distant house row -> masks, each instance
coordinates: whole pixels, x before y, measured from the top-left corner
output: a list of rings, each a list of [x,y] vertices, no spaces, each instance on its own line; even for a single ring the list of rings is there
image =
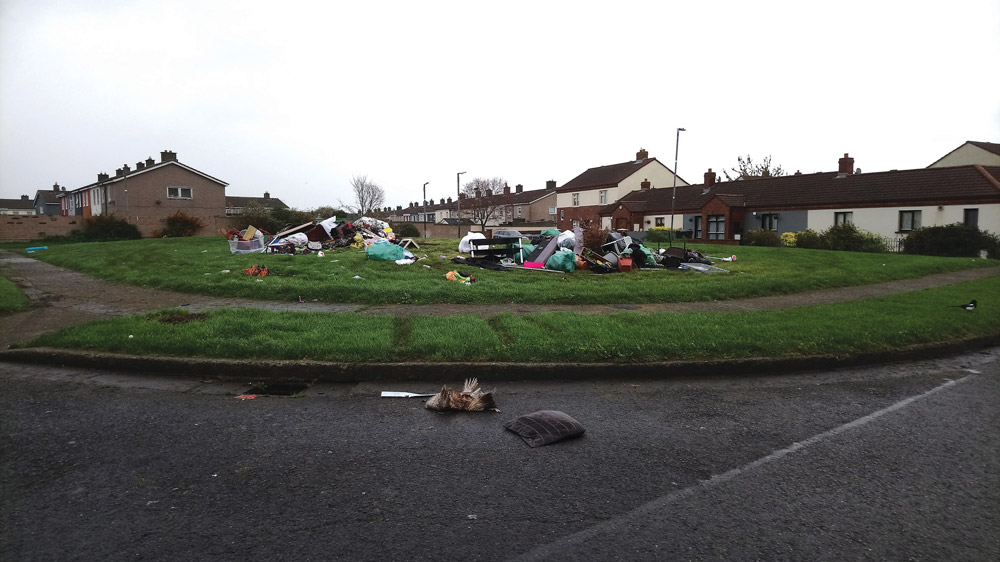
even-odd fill
[[[281,200],[265,192],[263,197],[226,196],[227,183],[180,162],[175,151],[162,151],[160,163],[151,158],[136,163],[135,168],[125,165],[117,169],[114,175],[98,172],[96,181],[72,190],[55,183],[51,190],[38,190],[32,200],[26,194],[15,200],[0,200],[0,215],[40,215],[74,217],[84,217],[114,213],[136,225],[145,236],[163,227],[163,219],[180,210],[213,226],[218,218],[240,214],[247,205],[254,203],[270,208],[288,208]]]
[[[641,149],[634,160],[590,168],[558,188],[551,180],[544,190],[523,191],[519,185],[514,193],[484,194],[485,203],[504,207],[487,226],[529,228],[551,224],[563,231],[579,224],[597,224],[608,230],[642,231],[659,226],[684,231],[693,239],[710,243],[737,243],[749,230],[762,229],[783,233],[811,229],[819,231],[847,221],[866,231],[894,238],[924,226],[964,223],[1000,234],[1000,143],[969,141],[925,168],[862,174],[848,153],[838,160],[836,171],[721,182],[711,169],[704,173],[704,182],[693,186]],[[465,201],[461,217],[468,221],[470,204],[463,194],[460,199],[410,203],[406,208],[384,209],[392,220],[454,224],[458,219],[458,202]]]
[[[703,184],[691,185],[641,148],[633,160],[590,168],[559,187],[549,180],[544,189],[525,190],[521,184],[499,191],[420,202],[380,209],[388,220],[436,225],[470,225],[478,211],[490,207],[486,228],[507,227],[533,232],[551,226],[564,230],[579,224],[592,224],[619,231],[644,231],[657,226],[682,230],[696,240],[712,243],[737,243],[749,230],[764,229],[781,233],[812,229],[818,231],[847,221],[864,230],[893,238],[924,226],[964,223],[1000,234],[1000,143],[969,141],[922,169],[861,173],[849,153],[838,159],[836,171],[721,182],[710,168],[704,175]],[[226,196],[227,183],[178,161],[176,153],[163,150],[159,163],[150,158],[131,167],[124,164],[113,176],[100,172],[95,182],[70,190],[55,184],[51,190],[38,190],[33,198],[0,200],[0,213],[7,215],[54,215],[77,217],[111,213],[127,218],[146,236],[160,228],[164,218],[178,211],[206,220],[238,214],[251,202],[276,209],[288,207],[266,192],[262,198]]]

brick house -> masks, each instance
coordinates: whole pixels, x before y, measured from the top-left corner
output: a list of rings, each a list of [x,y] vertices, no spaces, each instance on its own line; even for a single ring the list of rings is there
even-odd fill
[[[601,209],[602,225],[618,227],[626,224],[628,230],[644,230],[657,226],[668,226],[673,203],[675,227],[680,230],[688,230],[695,241],[736,244],[744,233],[756,229],[764,229],[782,233],[812,229],[820,232],[838,223],[850,222],[863,230],[891,238],[900,237],[920,227],[964,223],[1000,234],[1000,166],[968,165],[856,174],[853,158],[846,154],[840,159],[838,172],[802,174],[717,183],[715,173],[709,170],[702,185],[678,187],[674,202],[669,190],[642,190],[628,194],[620,200]]]
[[[602,208],[619,200],[629,193],[645,189],[670,188],[676,181],[676,186],[687,186],[688,184],[655,158],[650,158],[646,150],[640,148],[634,161],[591,168],[582,173],[557,189],[557,225],[560,230],[572,229],[575,224],[588,220],[600,221]]]
[[[226,205],[225,214],[228,216],[234,216],[242,214],[243,208],[251,204],[257,204],[268,209],[288,209],[289,207],[278,198],[272,198],[269,192],[264,192],[264,197],[226,196]]]
[[[549,181],[546,189],[526,190],[519,183],[513,190],[506,185],[502,193],[481,195],[483,201],[495,208],[495,218],[489,221],[487,226],[517,228],[536,227],[540,230],[554,224],[556,208],[555,204],[556,194],[554,181]],[[383,210],[390,221],[421,223],[425,221],[432,224],[453,223],[457,218],[457,202],[450,197],[437,202],[430,200],[425,205],[420,202],[410,202],[406,207],[398,206],[394,209],[387,208]],[[469,219],[472,207],[471,201],[478,198],[469,199],[463,192],[460,197],[463,202],[462,213],[464,219]]]
[[[143,236],[150,236],[163,227],[163,219],[179,211],[203,221],[209,231],[214,230],[218,217],[225,217],[226,203],[225,189],[228,184],[178,161],[176,153],[163,150],[159,164],[151,158],[136,163],[135,170],[126,164],[112,176],[106,173],[98,173],[96,182],[72,190],[59,193],[61,216],[87,216],[113,214],[137,226]]]

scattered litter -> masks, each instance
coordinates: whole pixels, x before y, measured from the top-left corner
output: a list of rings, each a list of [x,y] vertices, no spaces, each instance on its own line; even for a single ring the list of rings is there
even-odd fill
[[[398,259],[394,262],[398,265],[410,265],[414,263],[416,261],[413,259]]]
[[[424,268],[431,268],[431,266],[424,264],[426,265],[423,265]]]
[[[680,265],[680,269],[685,270],[694,270],[703,273],[729,273],[729,270],[723,269],[716,266],[699,263],[685,263]]]
[[[470,378],[465,381],[464,387],[461,391],[449,389],[447,386],[443,386],[440,392],[426,401],[425,408],[437,411],[482,411],[491,410],[495,412],[501,411],[496,407],[492,391],[486,392],[478,388],[478,378]]]
[[[254,399],[258,396],[254,394],[243,394],[236,396],[237,399],[244,400],[252,400]]]
[[[381,397],[386,398],[386,397],[399,398],[407,398],[430,397],[437,395],[435,394],[423,394],[407,392],[391,391],[381,391]]]
[[[134,338],[134,335],[130,334],[129,336],[128,334],[128,339],[130,339],[130,340]]]
[[[262,277],[269,275],[269,269],[264,265],[254,265],[244,270],[244,273],[249,276]]]
[[[709,259],[713,259],[727,262],[731,262],[736,261],[737,258],[735,254],[729,257],[722,257],[704,256]]]
[[[353,276],[353,279],[362,279],[362,277],[357,275]]]
[[[223,269],[225,270],[221,270],[220,273],[230,273],[230,270],[228,269]]]
[[[503,424],[504,428],[517,434],[532,448],[547,445],[565,439],[582,435],[585,431],[584,427],[576,420],[564,412],[553,410],[543,410],[518,417]]]
[[[471,275],[455,270],[452,270],[445,274],[446,279],[450,281],[454,281],[461,282],[467,285],[471,285],[475,281],[475,277]]]
[[[26,252],[30,252],[29,253],[33,252],[37,250],[44,250],[48,249],[48,246],[41,246],[39,247],[32,247],[26,248]]]

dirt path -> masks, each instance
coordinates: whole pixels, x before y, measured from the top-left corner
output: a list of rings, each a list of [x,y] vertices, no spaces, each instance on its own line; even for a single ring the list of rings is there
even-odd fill
[[[276,311],[355,312],[366,314],[388,314],[402,316],[468,314],[490,316],[502,313],[525,314],[546,311],[570,311],[595,314],[628,311],[648,313],[669,311],[678,312],[707,311],[728,312],[768,310],[841,302],[889,295],[1000,275],[1000,267],[961,270],[918,278],[857,287],[819,290],[787,295],[737,300],[683,303],[589,305],[547,305],[508,303],[492,305],[448,304],[414,305],[375,305],[281,302],[196,295],[141,287],[105,281],[85,274],[55,266],[0,249],[0,274],[14,281],[36,305],[31,311],[0,317],[0,350],[12,344],[25,342],[41,334],[97,319],[128,315],[169,307],[182,306],[192,311],[226,308],[253,307]]]

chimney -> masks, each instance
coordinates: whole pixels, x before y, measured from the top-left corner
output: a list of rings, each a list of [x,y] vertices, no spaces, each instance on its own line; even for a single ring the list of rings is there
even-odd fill
[[[21,199],[22,201],[26,201],[29,200],[29,196],[27,195],[21,195]]]
[[[397,205],[396,211],[400,211],[402,210],[402,206],[401,205]]]
[[[710,167],[704,175],[704,186],[709,187],[715,185],[716,181],[716,172],[715,174]]]
[[[523,185],[521,184],[517,184],[515,187],[515,193],[522,193],[523,191]]]
[[[556,189],[556,181],[554,180],[548,180],[546,183],[546,189]]]
[[[59,187],[60,187],[58,183],[54,183],[53,187],[53,191],[59,191]],[[100,179],[100,173],[99,175],[99,181]]]
[[[130,166],[126,164],[123,164],[122,171],[123,169],[124,174],[126,174],[127,175],[131,170]]]
[[[270,198],[270,193],[266,191],[265,190],[263,197],[265,200],[269,200]]]
[[[509,195],[510,193],[510,189],[509,185],[505,183],[503,194],[505,195]]]
[[[482,193],[479,188],[475,188],[475,193],[474,197],[476,198],[480,198],[483,196]]]
[[[141,170],[145,168],[145,166],[144,162],[141,161],[136,163],[136,169],[137,171]]]
[[[797,170],[794,175],[799,176],[797,175],[802,175],[802,172],[799,170]]]
[[[97,178],[98,178],[98,182],[102,182],[110,180],[109,179],[109,175],[106,173],[101,172],[103,173],[98,173]]]
[[[644,149],[640,148],[640,149],[636,154],[636,160],[639,161],[644,160],[648,158],[648,151]]]
[[[440,205],[444,205],[445,204],[445,200],[446,199],[442,198],[440,200]]]
[[[647,180],[649,179],[644,179],[641,183],[641,190],[647,190],[651,189],[651,183]]]
[[[150,167],[154,165],[155,165],[155,161],[152,157],[148,157],[145,161],[146,167]]]
[[[450,197],[447,198],[447,203],[450,204],[453,202],[452,198]]]
[[[848,153],[845,153],[843,158],[839,159],[839,166],[838,173],[844,175],[852,175],[854,171],[854,158],[849,157]]]
[[[466,198],[466,194],[464,193],[459,193],[459,201],[465,200]]]
[[[165,151],[161,151],[161,162],[177,161],[177,156],[175,152],[167,150],[163,150]]]
[[[118,168],[117,170],[116,168],[116,176],[114,177],[122,177],[123,173],[123,169],[122,168]]]

